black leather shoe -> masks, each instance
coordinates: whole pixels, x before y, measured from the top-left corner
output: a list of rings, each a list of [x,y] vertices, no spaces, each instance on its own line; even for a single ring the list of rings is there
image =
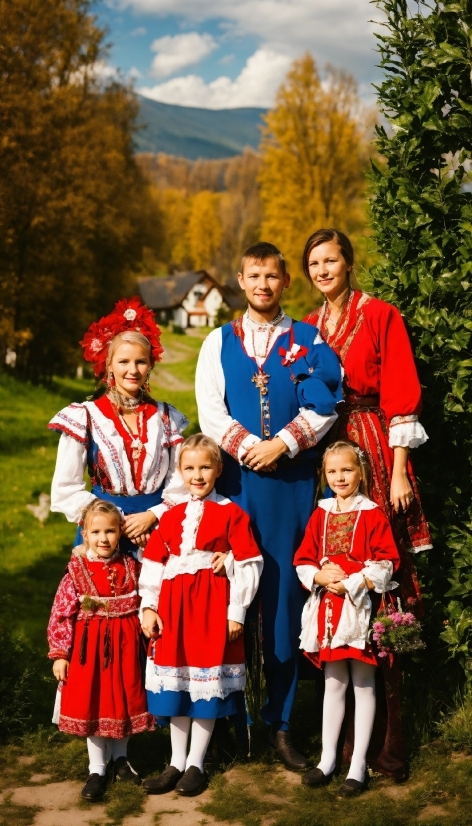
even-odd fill
[[[114,761],[113,768],[113,776],[114,780],[126,781],[138,786],[141,785],[141,780],[138,774],[131,766],[126,757],[121,757]]]
[[[92,802],[96,802],[102,799],[106,786],[106,780],[105,776],[101,776],[97,773],[91,773],[88,777],[86,782],[81,792],[81,797],[86,800]]]
[[[206,773],[200,771],[198,767],[190,766],[185,772],[175,787],[176,794],[177,793],[184,796],[191,796],[199,794],[206,788],[208,780]]]
[[[292,771],[301,771],[308,768],[308,762],[295,748],[292,743],[290,732],[278,730],[275,735],[271,735],[269,742],[274,749],[278,757],[282,761],[286,768]]]
[[[354,779],[346,779],[339,789],[338,792],[339,795],[346,798],[350,798],[361,794],[367,789],[368,783],[368,778],[367,773],[364,781],[361,782]]]
[[[147,794],[163,794],[174,790],[177,783],[183,776],[183,773],[170,764],[158,777],[145,779],[142,786]]]
[[[325,775],[321,769],[317,768],[313,768],[304,775],[302,779],[302,784],[308,786],[312,788],[316,788],[328,785],[332,780],[334,775],[334,771],[327,775]]]

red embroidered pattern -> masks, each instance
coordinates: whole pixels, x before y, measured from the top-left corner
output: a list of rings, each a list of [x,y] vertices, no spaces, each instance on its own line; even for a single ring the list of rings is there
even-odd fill
[[[238,453],[241,445],[245,438],[251,433],[238,422],[234,422],[228,429],[223,436],[220,447],[237,460],[239,459]]]
[[[56,594],[47,631],[49,647],[48,658],[53,659],[62,658],[69,659],[71,650],[76,618],[79,608],[79,603],[76,590],[70,574],[66,574],[60,584]]]
[[[349,555],[352,547],[353,533],[354,528],[358,515],[356,511],[345,513],[329,512],[328,516],[326,536],[326,556],[333,556],[341,554]]]
[[[287,425],[283,428],[290,433],[296,441],[301,452],[317,444],[317,437],[315,432],[306,418],[301,413]]]
[[[80,720],[75,718],[67,717],[61,714],[59,720],[59,727],[60,731],[71,734],[84,737],[92,736],[107,737],[116,739],[120,739],[126,736],[148,730],[152,727],[151,723],[152,719],[151,715],[146,712],[123,721],[106,718],[102,718],[99,720]]]
[[[233,329],[235,335],[244,341],[243,320],[243,316],[240,316],[235,320],[231,322]]]

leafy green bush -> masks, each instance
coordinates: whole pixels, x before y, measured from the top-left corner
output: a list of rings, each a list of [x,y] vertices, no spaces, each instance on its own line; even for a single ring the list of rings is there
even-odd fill
[[[472,330],[472,194],[471,179],[472,137],[472,0],[418,2],[410,13],[407,0],[376,0],[376,5],[386,14],[386,23],[379,36],[379,50],[386,77],[378,89],[380,105],[390,127],[377,127],[377,146],[385,161],[372,163],[372,211],[374,232],[381,258],[371,271],[374,294],[398,306],[408,321],[424,392],[424,423],[431,440],[414,455],[421,482],[423,500],[434,536],[435,550],[416,559],[423,582],[429,631],[428,657],[434,671],[448,657],[457,658],[463,678],[469,679],[472,642],[472,490],[471,475],[472,433],[472,361],[470,349]],[[458,674],[449,668],[444,677],[454,683]]]
[[[16,735],[24,731],[31,719],[31,691],[34,675],[29,656],[18,639],[14,637],[6,627],[0,626],[0,741],[4,741],[12,735]]]

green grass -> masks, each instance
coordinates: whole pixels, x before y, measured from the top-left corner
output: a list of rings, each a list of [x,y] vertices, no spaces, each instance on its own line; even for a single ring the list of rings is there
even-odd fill
[[[0,478],[0,568],[2,579],[0,615],[3,625],[17,633],[23,649],[24,664],[34,668],[30,732],[0,747],[0,790],[33,784],[28,779],[35,773],[50,775],[52,781],[71,779],[86,781],[87,758],[84,740],[60,734],[50,722],[56,684],[46,654],[46,627],[54,594],[70,554],[75,528],[61,514],[51,514],[43,527],[26,509],[27,503],[35,503],[40,492],[48,492],[54,468],[58,436],[45,428],[51,416],[71,401],[81,401],[93,390],[93,381],[57,380],[50,387],[35,386],[0,375],[0,451],[2,455],[2,474]],[[211,781],[212,799],[202,809],[202,820],[211,815],[220,823],[239,823],[249,826],[340,826],[436,826],[472,826],[472,758],[467,755],[472,746],[472,705],[467,701],[439,726],[443,739],[420,749],[417,743],[409,782],[400,786],[379,777],[372,779],[370,791],[355,801],[343,801],[336,796],[341,777],[327,788],[315,791],[302,787],[296,775],[288,783],[267,747],[267,729],[257,722],[253,727],[253,762],[236,766],[236,773],[215,773]],[[190,418],[189,433],[199,429],[192,381],[202,338],[165,333],[162,337],[168,356],[153,374],[152,387],[154,397],[169,401]],[[317,685],[307,681],[300,684],[292,727],[295,744],[315,762],[320,752],[320,701],[316,699]],[[171,757],[168,730],[160,730],[130,738],[129,759],[142,776],[158,774]],[[128,814],[140,814],[144,799],[142,790],[113,784],[108,790],[104,801],[109,824],[120,824]],[[34,806],[19,806],[6,799],[1,802],[0,826],[30,826],[37,810]],[[414,715],[408,717],[406,729],[415,729]],[[25,755],[34,758],[28,765],[18,758]],[[174,810],[170,797],[168,811]],[[455,755],[453,749],[467,752]]]
[[[32,658],[36,672],[33,688],[32,702],[35,721],[44,724],[49,721],[55,690],[50,664],[47,659],[46,628],[54,595],[70,555],[76,529],[62,514],[50,514],[43,527],[26,508],[26,504],[36,504],[40,492],[49,492],[55,464],[58,435],[47,429],[47,423],[59,409],[74,401],[83,401],[94,389],[94,380],[57,379],[48,388],[18,381],[8,375],[0,374],[0,453],[2,457],[2,472],[0,476],[0,573],[2,580],[0,599],[0,620],[18,636],[24,647],[26,657]],[[197,336],[178,335],[163,331],[163,343],[170,357],[157,366],[152,378],[152,392],[156,398],[167,401],[186,414],[190,421],[188,433],[199,430],[193,387],[195,367],[205,330]],[[183,383],[193,389],[174,390],[174,383]],[[159,381],[160,367],[169,381]]]

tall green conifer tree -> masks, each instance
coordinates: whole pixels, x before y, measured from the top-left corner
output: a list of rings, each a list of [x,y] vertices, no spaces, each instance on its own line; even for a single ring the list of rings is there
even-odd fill
[[[421,480],[424,505],[434,533],[435,550],[417,561],[423,580],[433,640],[442,627],[443,652],[458,658],[466,676],[471,675],[472,639],[472,269],[472,14],[472,0],[410,3],[405,0],[376,0],[376,4],[386,15],[386,22],[378,37],[385,78],[377,92],[389,128],[377,127],[377,143],[386,163],[374,163],[372,210],[375,236],[382,258],[372,271],[374,294],[398,306],[408,321],[424,391],[424,413],[422,418],[431,441],[414,455]],[[430,648],[429,657],[441,656],[441,647]]]

